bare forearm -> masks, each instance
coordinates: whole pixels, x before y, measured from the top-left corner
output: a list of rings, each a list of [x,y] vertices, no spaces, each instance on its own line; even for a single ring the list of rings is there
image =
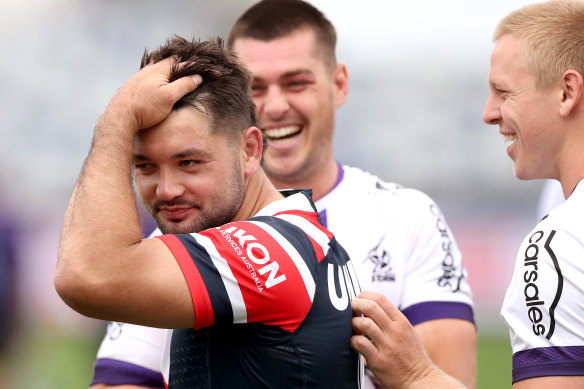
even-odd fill
[[[100,118],[97,124],[90,152],[84,164],[66,213],[62,235],[62,243],[72,242],[77,249],[83,253],[116,247],[116,243],[139,242],[141,237],[139,220],[131,185],[131,164],[133,141],[133,129],[122,131],[118,128],[130,126],[122,120],[114,122],[119,116],[106,111]]]
[[[418,334],[428,354],[432,360],[441,370],[464,383],[468,388],[473,389],[476,385],[476,328],[473,323],[465,320],[457,319],[437,319],[417,324],[414,328]]]
[[[450,376],[441,370],[437,368],[435,368],[427,375],[421,378],[406,388],[411,389],[423,388],[446,389],[469,389],[464,384]]]
[[[97,124],[90,152],[85,162],[69,203],[64,219],[58,256],[56,284],[58,291],[68,304],[84,313],[92,315],[81,308],[76,301],[70,301],[67,289],[74,288],[81,294],[89,296],[93,295],[92,289],[88,289],[86,293],[80,292],[79,288],[88,288],[110,290],[104,283],[113,281],[112,274],[122,274],[124,265],[111,251],[129,247],[141,240],[140,225],[131,186],[131,157],[133,137],[131,129],[120,130],[117,126],[128,126],[127,122],[114,123],[114,118],[120,117],[106,111]]]

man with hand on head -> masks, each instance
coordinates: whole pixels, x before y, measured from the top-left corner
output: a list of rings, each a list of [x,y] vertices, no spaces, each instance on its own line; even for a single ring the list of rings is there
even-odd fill
[[[506,151],[514,163],[514,172],[518,179],[554,179],[560,182],[565,200],[550,211],[525,238],[519,249],[512,278],[506,294],[501,313],[509,329],[513,356],[512,380],[514,389],[533,388],[557,388],[568,389],[584,387],[584,225],[582,217],[584,211],[584,2],[577,0],[557,0],[525,6],[511,13],[500,22],[494,33],[495,47],[492,52],[489,77],[491,93],[484,110],[483,119],[487,124],[498,125],[499,131],[510,144]],[[368,365],[385,384],[398,388],[407,388],[421,382],[431,387],[457,387],[421,353],[413,353],[419,344],[413,333],[389,302],[379,295],[363,294],[353,301],[354,313],[367,316],[353,319],[357,334],[352,339],[352,346],[367,358]],[[393,370],[395,360],[404,361],[411,380],[404,378],[400,370]]]
[[[228,44],[253,73],[252,92],[262,131],[267,136],[269,145],[264,156],[264,170],[276,188],[311,188],[316,206],[323,221],[347,250],[357,271],[361,289],[381,292],[398,306],[415,327],[432,361],[473,388],[476,378],[476,329],[473,322],[472,297],[458,247],[437,205],[427,196],[419,191],[384,182],[377,177],[353,167],[339,165],[333,154],[333,138],[336,109],[344,103],[348,90],[348,73],[345,65],[335,59],[336,33],[334,27],[319,10],[306,2],[295,0],[264,0],[253,5],[236,21],[229,35]],[[105,338],[98,355],[93,382],[95,386],[117,382],[107,376],[126,376],[126,382],[147,386],[146,377],[156,377],[156,356],[151,357],[149,365],[144,359],[152,354],[133,352],[137,344],[154,351],[157,347],[151,341],[158,335],[147,336],[148,330],[122,324],[119,337],[117,325],[112,325],[112,335]],[[365,379],[365,387],[372,388],[377,384],[371,375]]]
[[[277,192],[260,167],[264,141],[249,91],[250,73],[231,52],[224,51],[221,40],[197,42],[175,37],[151,54],[145,53],[140,71],[122,86],[107,106],[96,125],[92,145],[71,198],[63,223],[55,283],[58,293],[68,305],[86,316],[176,330],[168,332],[162,370],[169,388],[361,388],[362,360],[349,346],[352,313],[349,301],[359,292],[355,273],[344,249],[321,223],[308,191]],[[140,222],[132,190],[132,177],[144,203],[165,235],[142,240]]]

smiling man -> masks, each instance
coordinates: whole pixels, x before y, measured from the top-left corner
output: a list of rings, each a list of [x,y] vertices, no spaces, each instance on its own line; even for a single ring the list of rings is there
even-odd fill
[[[231,52],[223,50],[222,41],[190,42],[176,36],[158,50],[144,55],[141,70],[121,87],[100,117],[95,129],[93,142],[68,207],[62,229],[55,283],[58,293],[68,305],[86,316],[169,329],[161,368],[169,389],[216,388],[361,388],[363,361],[349,346],[352,313],[350,301],[360,290],[347,253],[321,223],[308,191],[277,192],[260,167],[264,143],[261,131],[256,126],[255,108],[249,92],[250,74]],[[139,194],[165,234],[154,239],[141,239],[140,223],[132,191],[132,171]]]
[[[494,39],[496,43],[492,53],[489,76],[490,94],[482,117],[487,124],[496,125],[508,145],[507,153],[514,163],[514,173],[520,180],[553,179],[560,181],[566,201],[553,208],[524,239],[517,255],[513,276],[506,294],[501,313],[509,328],[513,356],[512,379],[514,389],[576,389],[584,386],[584,218],[584,1],[556,0],[523,7],[504,18],[495,30]],[[355,312],[366,316],[353,318],[356,334],[352,339],[352,346],[365,356],[369,366],[384,383],[395,388],[425,387],[440,388],[460,388],[460,384],[455,382],[432,364],[406,320],[385,297],[378,294],[364,293],[352,302]]]
[[[321,219],[348,251],[356,270],[362,289],[381,292],[399,307],[413,324],[432,360],[443,369],[474,388],[476,379],[476,339],[471,292],[457,244],[437,204],[422,192],[383,181],[370,173],[338,163],[333,153],[333,140],[336,110],[344,103],[349,87],[347,66],[336,58],[336,33],[333,25],[320,11],[306,2],[295,0],[267,0],[256,3],[235,22],[228,39],[228,44],[253,74],[252,91],[261,130],[267,137],[269,145],[264,156],[264,170],[276,188],[311,188]],[[124,324],[113,324],[99,351],[93,382],[95,388],[121,383],[163,387],[158,373],[161,349],[158,332]],[[367,375],[364,386],[371,389],[378,384],[372,375]]]
[[[493,37],[497,43],[492,53],[489,80],[491,93],[484,111],[484,122],[499,126],[499,130],[509,144],[507,153],[514,163],[514,173],[520,179],[554,179],[560,181],[566,201],[555,207],[527,236],[520,247],[515,264],[514,274],[506,294],[501,315],[509,327],[513,352],[513,388],[584,388],[584,264],[582,260],[584,256],[584,151],[584,2],[564,0],[530,5],[513,12],[500,22]]]

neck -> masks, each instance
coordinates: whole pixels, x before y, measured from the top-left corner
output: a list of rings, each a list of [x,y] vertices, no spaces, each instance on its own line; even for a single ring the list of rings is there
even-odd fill
[[[336,185],[339,173],[339,167],[335,160],[331,158],[323,165],[318,167],[313,173],[297,179],[287,180],[278,179],[274,177],[270,177],[270,180],[277,189],[312,189],[312,195],[313,201],[319,200],[331,191]]]
[[[245,220],[251,218],[263,208],[275,201],[283,199],[283,197],[266,176],[263,170],[260,170],[253,175],[246,184],[246,189],[242,205],[233,219],[233,221]]]
[[[584,154],[582,151],[584,148],[584,128],[575,125],[569,132],[569,136],[566,140],[561,151],[561,156],[557,163],[559,176],[559,180],[561,184],[564,196],[567,199],[572,193],[577,185],[584,177]],[[578,122],[584,122],[584,117],[583,119]]]

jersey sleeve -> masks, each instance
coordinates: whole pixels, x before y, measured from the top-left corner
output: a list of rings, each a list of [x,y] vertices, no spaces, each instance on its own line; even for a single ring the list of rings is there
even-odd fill
[[[582,265],[584,257],[584,246],[581,240],[582,231],[563,231],[541,223],[524,240],[518,252],[512,279],[507,291],[502,309],[502,317],[509,327],[513,356],[513,382],[535,377],[584,375],[584,328],[582,324],[584,309],[584,269]]]
[[[430,198],[422,192],[412,189],[403,189],[410,192],[408,205],[402,208],[403,213],[397,217],[410,218],[409,228],[404,237],[409,248],[406,253],[407,259],[403,289],[402,304],[400,308],[413,325],[430,320],[446,318],[456,318],[470,321],[474,323],[474,316],[471,291],[468,281],[468,276],[462,262],[462,257],[454,237],[438,205]]]
[[[165,338],[167,330],[114,322],[110,322],[103,340],[98,351],[91,385],[100,383],[110,385],[135,385],[156,388],[165,388],[160,367]]]
[[[256,221],[241,221],[198,233],[185,235],[165,235],[160,237],[170,249],[178,263],[187,282],[194,305],[196,329],[218,324],[243,323],[259,323],[277,326],[293,332],[300,324],[310,309],[315,294],[315,253],[309,239],[298,231],[275,224]]]

